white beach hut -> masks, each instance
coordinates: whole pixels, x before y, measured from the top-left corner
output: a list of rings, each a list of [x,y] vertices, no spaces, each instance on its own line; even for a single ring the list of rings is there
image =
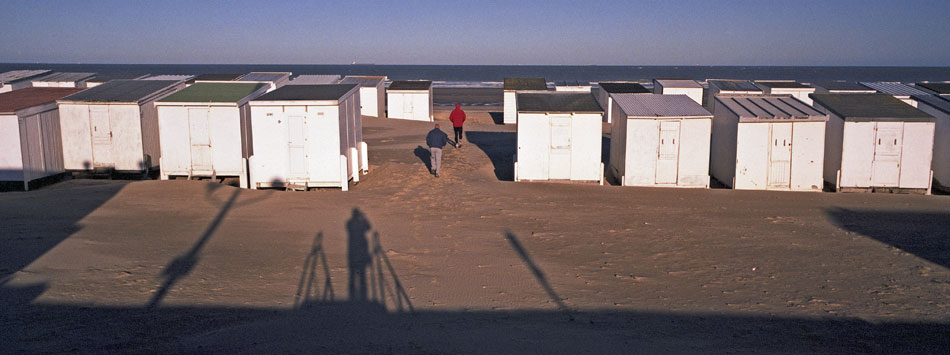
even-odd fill
[[[778,95],[789,95],[811,106],[812,100],[807,96],[812,93],[815,93],[816,89],[814,87],[806,85],[790,80],[775,80],[773,81],[761,80],[754,83],[761,88],[765,94]]]
[[[32,86],[35,87],[86,87],[86,81],[95,76],[95,73],[63,72],[55,72],[51,74],[32,79]]]
[[[166,181],[171,176],[209,176],[213,178],[220,176],[240,177],[242,187],[247,187],[247,158],[253,154],[253,149],[250,145],[252,134],[249,119],[249,108],[247,102],[264,94],[270,85],[259,83],[249,83],[231,82],[229,83],[198,83],[156,102],[161,140],[161,178]]]
[[[555,91],[570,92],[591,92],[592,87],[589,81],[574,80],[562,80],[560,81],[555,81]]]
[[[877,92],[890,95],[912,106],[916,107],[917,101],[911,98],[911,96],[918,95],[916,96],[928,95],[929,93],[913,87],[897,82],[861,82],[861,84],[877,91]]]
[[[932,179],[931,164],[932,160],[935,125],[933,117],[889,95],[883,94],[811,94],[815,108],[828,114],[830,118],[826,127],[824,181],[836,187],[836,191],[866,190],[917,191],[929,193]]]
[[[361,115],[381,118],[385,116],[386,105],[385,104],[385,86],[386,76],[347,76],[339,83],[352,84],[358,84],[360,87],[359,91],[361,108]]]
[[[82,90],[77,88],[26,88],[0,94],[0,182],[19,190],[20,185],[25,190],[29,190],[33,181],[63,173],[63,149],[60,139],[59,116],[56,103],[57,99]]]
[[[268,92],[273,91],[285,85],[290,82],[291,72],[252,72],[235,80],[241,82],[249,82],[264,83],[270,85]]]
[[[604,166],[601,161],[602,139],[601,126],[603,110],[590,93],[551,92],[547,93],[517,93],[517,151],[514,161],[514,181],[544,180],[596,181],[603,184]]]
[[[433,121],[433,116],[432,112],[433,102],[432,81],[413,80],[411,81],[393,81],[387,89],[387,98],[388,118],[402,119],[424,121]]]
[[[815,93],[822,94],[870,94],[877,93],[877,91],[857,83],[846,81],[815,81],[817,82],[810,83],[816,88]]]
[[[702,106],[703,100],[703,87],[697,82],[693,80],[677,79],[653,79],[653,93],[657,94],[674,95],[686,95]]]
[[[711,150],[711,171],[713,176],[722,183],[735,189],[803,191],[823,191],[823,171],[825,128],[828,116],[794,97],[788,96],[729,96],[721,95],[716,98],[717,107],[713,124]]]
[[[711,123],[713,116],[698,103],[685,95],[631,94],[613,94],[613,123],[611,127],[609,170],[612,176],[624,186],[652,186],[709,188],[709,162]]]
[[[157,113],[154,101],[183,88],[185,83],[177,81],[136,80],[111,80],[105,83],[58,100],[61,121],[64,167],[67,171],[110,170],[126,173],[148,172],[158,167],[161,154]]]
[[[705,102],[705,106],[710,112],[715,113],[715,97],[718,95],[756,95],[763,94],[763,90],[750,81],[746,80],[735,80],[713,79],[711,80],[707,80],[708,88],[706,92],[707,96]]]
[[[360,174],[368,171],[367,147],[362,140],[362,124],[359,109],[359,86],[355,84],[329,84],[325,85],[288,85],[250,101],[253,138],[253,155],[249,158],[251,188],[270,187],[308,188],[313,187],[340,187],[346,192],[349,181],[358,182]]]
[[[299,75],[293,78],[287,85],[314,85],[335,84],[339,83],[341,79],[341,75],[331,74],[327,74],[315,75],[306,74],[302,75]]]
[[[928,91],[936,95],[946,96],[950,96],[950,82],[919,82],[915,84],[915,86],[925,91]]]
[[[929,96],[914,96],[913,98],[918,101],[918,109],[934,117],[935,121],[934,150],[933,148],[932,167],[935,184],[934,187],[942,191],[950,192],[950,96],[946,96],[928,95]]]
[[[32,79],[45,75],[51,72],[50,70],[17,70],[0,73],[0,93],[7,92],[24,88],[32,87]]]
[[[86,87],[91,88],[112,80],[127,80],[142,79],[147,78],[149,74],[118,73],[117,73],[111,74],[98,74],[86,81]]]
[[[600,82],[596,97],[597,101],[606,112],[604,119],[605,122],[610,123],[612,122],[612,94],[642,94],[651,92],[638,83],[628,82]]]
[[[516,94],[519,92],[541,92],[548,91],[546,82],[544,78],[505,78],[503,86],[503,124],[515,124],[517,121],[517,111]]]

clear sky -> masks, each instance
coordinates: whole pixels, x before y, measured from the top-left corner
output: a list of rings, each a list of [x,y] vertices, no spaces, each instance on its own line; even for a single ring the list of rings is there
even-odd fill
[[[913,0],[738,1],[728,0],[684,1],[509,0],[505,1],[417,1],[413,0],[368,2],[355,0],[325,1],[177,1],[97,0],[87,1],[1,0],[0,5],[0,62],[175,64],[347,64],[351,62],[386,64],[678,65],[851,65],[950,66],[950,0],[923,1]]]

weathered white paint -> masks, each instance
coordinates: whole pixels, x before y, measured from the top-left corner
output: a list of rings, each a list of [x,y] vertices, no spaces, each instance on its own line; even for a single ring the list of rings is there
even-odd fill
[[[388,118],[404,119],[422,121],[433,121],[432,110],[433,104],[432,87],[427,90],[388,90],[387,93],[388,102],[387,106],[388,110]]]
[[[931,171],[934,143],[935,122],[876,121],[864,122],[845,121],[816,102],[815,108],[829,114],[830,118],[826,131],[825,160],[824,180],[840,189],[888,187],[906,189],[930,189]]]
[[[623,186],[650,186],[708,188],[710,179],[709,174],[709,153],[712,116],[697,116],[639,117],[627,115],[615,101],[612,110],[614,116],[611,131],[611,145],[609,165],[611,173]]]
[[[362,124],[359,111],[360,99],[358,86],[337,100],[322,101],[250,101],[251,129],[254,133],[253,144],[254,154],[250,160],[250,188],[294,185],[308,187],[346,187],[349,181],[359,182],[360,173],[368,171],[366,145],[362,141]]]
[[[56,103],[51,103],[19,110],[14,114],[8,114],[0,115],[0,181],[22,181],[24,185],[24,190],[28,190],[30,181],[58,174],[63,172],[62,157],[63,150],[60,135],[59,117]]]
[[[253,149],[250,145],[253,136],[249,120],[249,107],[246,102],[263,94],[270,88],[263,86],[237,103],[203,103],[155,102],[161,139],[160,143],[161,159],[161,179],[166,180],[173,176],[201,176],[240,177],[242,187],[247,187],[247,176],[246,159],[254,154]]]
[[[516,161],[517,167],[515,177],[515,181],[536,180],[601,181],[603,176],[601,160],[601,113],[537,113],[519,112],[517,124],[517,152]]]
[[[738,115],[716,99],[716,112],[713,121],[710,168],[713,176],[722,183],[734,189],[798,191],[821,191],[823,187],[824,152],[826,117],[819,116],[807,119],[781,119],[765,117],[750,121],[741,121]]]
[[[385,98],[383,94],[384,90],[384,82],[380,81],[377,87],[360,87],[359,92],[361,107],[361,115],[376,117],[385,117]]]
[[[702,106],[703,98],[703,87],[665,87],[661,84],[654,80],[654,85],[653,89],[655,94],[674,95],[686,95],[693,100]]]
[[[939,188],[946,191],[950,191],[950,114],[940,110],[926,103],[919,103],[918,109],[936,118],[934,137],[934,145],[932,161],[932,168],[934,176]]]

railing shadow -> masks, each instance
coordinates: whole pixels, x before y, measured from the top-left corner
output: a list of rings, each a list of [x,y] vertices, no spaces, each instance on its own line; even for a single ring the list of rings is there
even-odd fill
[[[502,181],[514,181],[514,162],[513,158],[517,150],[517,134],[513,132],[470,131],[467,131],[466,136],[467,140],[479,148],[488,156],[493,165],[496,178]]]
[[[359,208],[354,208],[350,218],[346,223],[346,228],[348,235],[348,264],[349,272],[348,289],[349,303],[373,303],[387,308],[389,299],[396,311],[414,311],[413,306],[407,293],[399,280],[396,272],[381,245],[379,233],[374,231],[370,238],[369,233],[372,229],[372,225],[364,213]]]

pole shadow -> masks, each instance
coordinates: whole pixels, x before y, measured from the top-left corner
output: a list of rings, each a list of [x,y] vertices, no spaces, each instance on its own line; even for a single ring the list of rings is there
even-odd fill
[[[568,312],[569,308],[564,304],[562,299],[551,286],[547,280],[544,273],[534,262],[516,236],[511,231],[505,231],[505,238],[524,263],[529,269],[540,285],[555,304],[559,311]]]

